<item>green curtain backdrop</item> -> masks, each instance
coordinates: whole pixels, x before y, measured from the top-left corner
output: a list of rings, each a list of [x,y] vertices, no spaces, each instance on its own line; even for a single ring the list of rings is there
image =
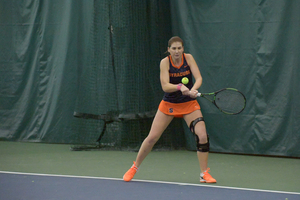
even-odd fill
[[[0,140],[78,144],[93,144],[99,136],[104,126],[104,121],[79,119],[73,117],[73,111],[97,114],[114,113],[141,113],[156,110],[163,94],[159,80],[159,61],[166,56],[167,42],[171,36],[178,35],[184,39],[186,52],[193,53],[204,79],[200,92],[210,92],[226,87],[234,87],[242,91],[248,99],[246,110],[238,116],[227,116],[221,113],[208,102],[199,99],[210,137],[212,151],[223,152],[290,156],[300,157],[300,149],[297,145],[300,141],[300,105],[297,100],[299,88],[300,14],[300,1],[292,0],[261,1],[257,0],[242,1],[234,0],[155,1],[121,0],[9,0],[0,2]],[[137,149],[150,129],[152,117],[144,119],[110,123],[101,143],[111,146],[133,149]],[[195,151],[195,143],[191,133],[181,119],[175,119],[157,144],[161,148],[185,148]]]
[[[89,6],[87,1],[84,5],[79,1],[23,1],[13,0],[11,1],[1,1],[0,5],[1,35],[0,43],[1,49],[1,89],[0,93],[1,137],[10,140],[35,141],[65,141],[57,138],[58,135],[63,136],[68,129],[70,121],[69,116],[76,99],[77,69],[79,64],[83,62],[84,56],[79,56],[84,48],[84,42],[80,36],[82,33],[79,28],[84,26],[85,24],[81,18],[89,17],[82,11]]]
[[[227,87],[237,88],[244,93],[248,100],[246,110],[238,116],[226,116],[220,113],[211,105],[200,99],[213,151],[241,153],[300,156],[300,114],[299,91],[300,41],[300,1],[292,0],[279,0],[275,1],[265,0],[238,1],[232,0],[226,0],[200,1],[196,0],[182,1],[172,1],[171,8],[173,33],[182,37],[185,41],[186,51],[193,54],[198,64],[204,80],[200,92],[210,92]]]

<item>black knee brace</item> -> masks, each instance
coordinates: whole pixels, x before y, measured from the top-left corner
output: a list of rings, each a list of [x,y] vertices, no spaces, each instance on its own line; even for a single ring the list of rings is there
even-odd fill
[[[197,147],[197,151],[202,152],[208,152],[209,150],[209,138],[207,134],[207,143],[203,144],[200,144],[200,142],[199,138],[197,134],[195,134],[195,129],[194,129],[196,124],[201,121],[204,121],[204,118],[202,117],[200,117],[191,122],[190,127],[191,132],[194,133],[196,143]]]

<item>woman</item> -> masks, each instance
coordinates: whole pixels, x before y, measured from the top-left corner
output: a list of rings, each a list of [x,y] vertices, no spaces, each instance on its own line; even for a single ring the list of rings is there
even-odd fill
[[[184,47],[183,40],[177,36],[170,38],[168,45],[168,51],[170,55],[161,60],[160,67],[160,79],[162,88],[165,94],[160,104],[157,112],[155,116],[148,136],[146,137],[141,146],[135,161],[131,168],[123,176],[124,181],[129,181],[133,178],[139,167],[145,158],[150,152],[155,144],[174,117],[183,117],[189,127],[194,135],[197,147],[197,155],[200,167],[200,183],[216,183],[216,180],[208,173],[210,168],[207,168],[209,145],[209,141],[200,107],[196,99],[198,90],[202,84],[202,77],[198,67],[192,55],[184,53]],[[185,85],[181,83],[182,78],[187,77],[189,81]],[[192,77],[194,77],[196,83],[192,84]]]

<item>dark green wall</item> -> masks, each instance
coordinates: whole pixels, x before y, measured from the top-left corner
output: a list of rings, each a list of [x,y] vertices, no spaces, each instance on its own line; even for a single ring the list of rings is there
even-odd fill
[[[300,114],[299,91],[300,41],[300,1],[292,0],[280,0],[276,1],[266,0],[262,1],[254,0],[246,1],[224,0],[203,1],[196,0],[182,1],[172,1],[171,7],[173,32],[184,39],[187,51],[193,54],[198,64],[204,80],[200,92],[211,92],[226,87],[237,88],[247,96],[247,106],[244,112],[237,116],[226,116],[222,114],[205,100],[200,101],[210,136],[212,149],[222,152],[280,155],[287,155],[300,156]]]
[[[300,117],[298,98],[299,85],[300,13],[300,2],[295,0],[260,1],[216,0],[173,1],[87,0],[83,1],[59,0],[13,0],[0,2],[0,140],[56,143],[89,144],[94,143],[103,128],[103,121],[78,119],[73,117],[73,110],[103,115],[108,112],[127,113],[140,113],[156,110],[163,94],[159,82],[159,62],[165,55],[168,39],[174,35],[178,35],[184,39],[186,52],[193,53],[204,79],[200,92],[210,92],[226,87],[234,87],[245,93],[248,101],[244,112],[236,116],[227,116],[221,113],[208,102],[199,99],[206,122],[213,151],[224,152],[294,156],[300,157],[299,140]],[[128,148],[137,148],[146,136],[152,123],[152,118],[110,123],[102,142]],[[159,142],[158,146],[194,148],[194,141],[185,124],[176,118]]]

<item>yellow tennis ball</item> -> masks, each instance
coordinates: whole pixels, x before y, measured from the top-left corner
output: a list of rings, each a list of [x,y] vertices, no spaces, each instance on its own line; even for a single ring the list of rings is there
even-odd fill
[[[181,82],[184,84],[188,84],[189,80],[187,77],[183,77],[185,78],[182,78]]]

